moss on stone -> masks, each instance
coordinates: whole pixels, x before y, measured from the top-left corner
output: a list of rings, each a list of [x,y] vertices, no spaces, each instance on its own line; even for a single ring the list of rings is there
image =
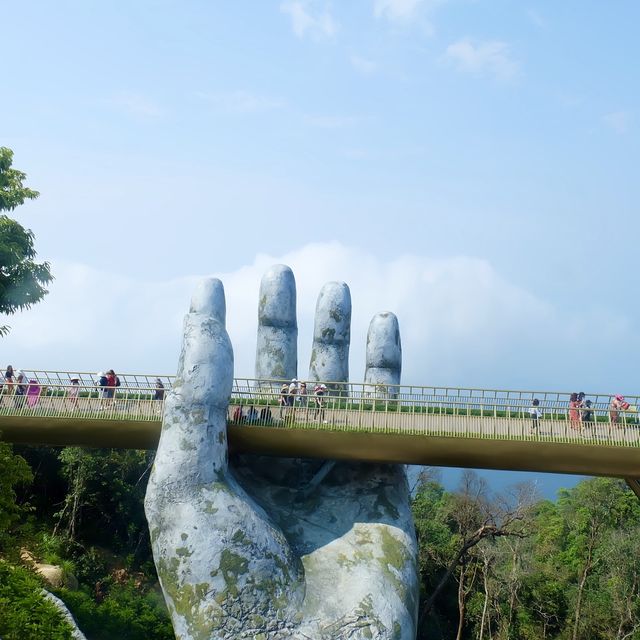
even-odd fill
[[[240,577],[245,575],[248,571],[249,561],[244,557],[228,549],[224,549],[221,553],[220,560],[219,569],[222,574],[229,589],[234,591],[236,596],[238,592],[237,584]]]
[[[209,500],[205,500],[203,506],[203,511],[206,513],[213,515],[217,513],[219,509],[215,507],[213,502]]]
[[[180,449],[183,451],[192,451],[196,450],[196,446],[195,445],[192,441],[187,438],[181,438],[180,441]]]
[[[323,340],[329,341],[333,341],[335,337],[336,332],[334,328],[326,328],[322,330],[321,336]]]
[[[186,622],[191,640],[210,640],[212,630],[218,628],[220,624],[220,612],[209,611],[205,612],[200,605],[211,588],[210,583],[186,584],[179,577],[180,559],[173,557],[167,560],[161,559],[157,564],[158,574],[163,588],[169,597],[175,614]]]
[[[235,531],[235,532],[231,538],[231,541],[236,544],[241,544],[245,546],[251,545],[252,543],[251,539],[247,536],[243,530],[239,529]]]

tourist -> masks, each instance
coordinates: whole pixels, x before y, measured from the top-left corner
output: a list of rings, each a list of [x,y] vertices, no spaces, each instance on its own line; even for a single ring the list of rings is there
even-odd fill
[[[529,413],[532,419],[532,431],[537,431],[540,417],[542,419],[543,414],[539,407],[540,403],[539,399],[535,398],[532,401],[532,405],[529,409]]]
[[[302,407],[306,407],[308,398],[307,397],[307,387],[305,382],[300,382],[297,394],[297,400],[298,404]]]
[[[308,405],[307,386],[305,382],[300,382],[297,397],[297,401],[299,405],[304,411],[304,419],[308,421]]]
[[[15,408],[20,409],[24,406],[24,402],[27,391],[28,386],[26,378],[21,371],[16,377],[14,394],[15,398]]]
[[[36,379],[30,379],[28,385],[26,394],[26,398],[27,404],[29,408],[34,408],[38,403],[41,391],[41,388]]]
[[[580,413],[579,409],[580,405],[577,393],[571,393],[569,404],[569,415],[570,425],[572,429],[576,430],[580,430]]]
[[[12,365],[8,365],[4,374],[4,391],[7,395],[11,394],[13,390],[13,386],[15,378],[14,370]]]
[[[106,374],[107,382],[107,392],[106,397],[112,399],[115,394],[115,389],[117,385],[117,377],[113,369],[109,369]]]
[[[592,401],[588,399],[584,401],[583,406],[581,413],[581,419],[583,423],[590,423],[594,422],[594,412],[592,408]]]
[[[70,403],[72,408],[77,408],[80,389],[79,380],[79,375],[75,375],[70,378],[70,386],[67,391],[66,400]]]
[[[314,388],[314,397],[316,408],[314,414],[314,418],[318,417],[317,418],[325,423],[327,422],[325,419],[324,397],[326,393],[327,389],[326,385],[319,383]]]
[[[626,402],[624,396],[620,394],[616,394],[612,399],[609,406],[610,412],[610,419],[611,423],[615,424],[620,421],[620,412],[628,409],[630,404]]]
[[[160,401],[164,400],[165,392],[165,388],[160,378],[156,378],[155,383],[153,399],[155,401]]]
[[[296,396],[298,391],[298,380],[294,378],[289,385],[288,389],[288,393],[287,402],[289,407],[294,407],[295,403]]]
[[[109,397],[107,388],[108,384],[107,374],[104,372],[98,372],[96,375],[96,386],[100,389],[99,394],[100,400],[101,398],[101,403]]]
[[[289,387],[285,382],[281,387],[278,401],[280,406],[280,419],[284,420],[286,413],[286,408],[288,404]]]
[[[253,405],[250,405],[248,409],[247,414],[245,420],[248,423],[254,423],[258,421],[259,417],[259,415],[256,409]]]

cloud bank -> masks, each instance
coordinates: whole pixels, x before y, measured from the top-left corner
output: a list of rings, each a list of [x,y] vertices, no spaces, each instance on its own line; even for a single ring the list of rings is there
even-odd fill
[[[445,58],[453,64],[457,70],[476,75],[489,75],[502,80],[507,80],[512,78],[518,73],[519,67],[517,62],[513,59],[509,45],[501,41],[485,41],[479,42],[466,38],[456,41],[448,46],[445,53]]]
[[[232,272],[214,272],[224,283],[227,302],[227,325],[234,347],[237,376],[252,377],[254,369],[259,282],[264,271],[275,262],[290,265],[297,281],[299,338],[298,376],[307,377],[317,296],[324,282],[343,279],[350,286],[353,304],[350,379],[363,380],[366,337],[369,322],[376,312],[388,310],[398,315],[403,345],[403,382],[412,384],[546,389],[559,387],[566,391],[578,385],[586,391],[606,391],[613,384],[618,345],[634,340],[629,319],[603,311],[589,313],[579,308],[570,316],[498,273],[486,259],[462,256],[433,259],[414,255],[385,259],[358,248],[333,243],[309,244],[284,255],[257,255],[253,263]],[[123,373],[175,374],[180,345],[182,319],[199,276],[163,281],[141,281],[76,264],[54,260],[55,281],[46,300],[29,311],[8,318],[12,333],[2,340],[5,363],[24,368],[93,371],[111,367]]]

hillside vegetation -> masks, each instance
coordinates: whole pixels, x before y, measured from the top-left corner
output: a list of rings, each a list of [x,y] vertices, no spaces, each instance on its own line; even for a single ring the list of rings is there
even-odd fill
[[[481,479],[469,471],[456,492],[446,492],[435,477],[423,473],[416,488],[413,506],[420,548],[421,596],[419,639],[538,640],[640,640],[640,502],[621,480],[596,478],[585,480],[572,489],[562,490],[555,502],[538,500],[529,486],[519,486],[501,495],[493,495]],[[0,636],[5,640],[71,639],[70,628],[54,606],[41,595],[44,587],[65,601],[88,640],[166,640],[174,637],[155,574],[142,503],[152,458],[150,452],[40,447],[14,447],[0,442]],[[39,562],[58,566],[62,577],[56,587],[48,583],[24,562],[25,549]]]

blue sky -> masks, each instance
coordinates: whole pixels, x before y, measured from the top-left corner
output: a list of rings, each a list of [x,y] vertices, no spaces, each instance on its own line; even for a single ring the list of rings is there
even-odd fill
[[[354,307],[351,378],[362,378],[365,329],[373,313],[387,308],[398,314],[403,340],[406,383],[637,393],[635,366],[640,354],[635,268],[639,226],[637,215],[640,117],[637,25],[640,11],[638,2],[508,2],[504,0],[364,0],[347,3],[306,0],[230,3],[160,1],[110,2],[2,2],[3,78],[0,105],[0,143],[15,150],[15,166],[29,173],[29,185],[41,191],[41,199],[17,209],[14,216],[35,232],[39,257],[51,261],[56,279],[46,303],[8,320],[14,330],[2,343],[3,358],[28,368],[173,372],[179,346],[180,323],[194,282],[205,273],[221,276],[227,289],[229,330],[235,346],[238,375],[252,375],[259,278],[270,263],[289,263],[297,277],[300,320],[300,376],[306,374],[315,299],[322,283],[336,278],[350,284]]]

